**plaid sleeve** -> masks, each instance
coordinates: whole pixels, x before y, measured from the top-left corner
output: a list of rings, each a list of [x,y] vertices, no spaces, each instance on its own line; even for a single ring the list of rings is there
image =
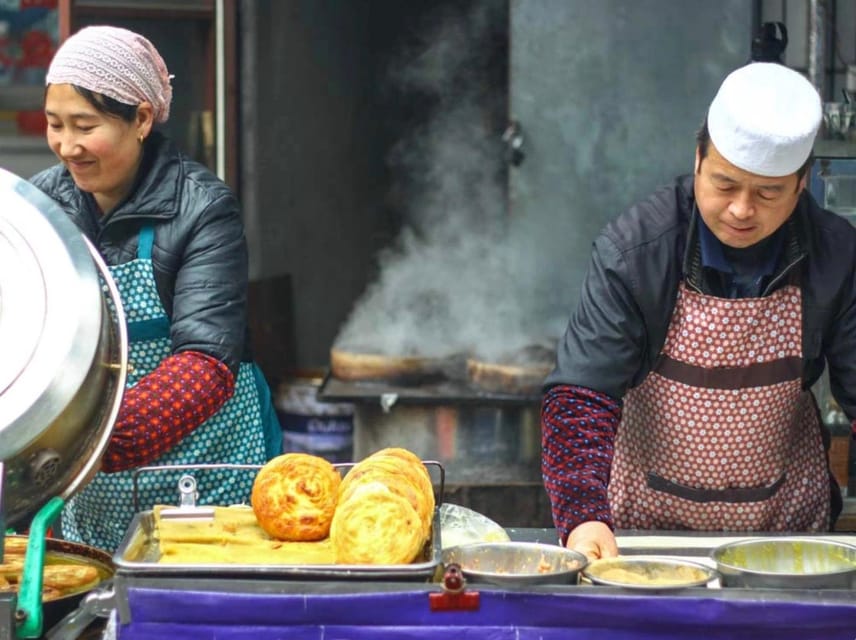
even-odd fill
[[[225,363],[199,352],[185,351],[165,358],[158,367],[125,392],[109,443],[102,461],[102,470],[109,473],[128,469],[148,464],[172,448],[207,419],[218,411],[233,394],[235,382],[233,375]]]
[[[613,454],[614,439],[621,414],[620,404],[608,396],[583,387],[559,385],[548,390],[543,401],[541,415],[542,437],[542,476],[551,504],[554,523],[564,544],[572,529],[583,522],[596,520],[614,527],[607,497],[607,491]]]

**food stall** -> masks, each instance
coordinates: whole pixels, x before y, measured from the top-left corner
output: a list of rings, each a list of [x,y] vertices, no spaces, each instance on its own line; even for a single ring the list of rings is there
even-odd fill
[[[588,638],[594,633],[606,639],[711,637],[852,638],[856,617],[856,535],[832,534],[800,537],[758,534],[683,532],[618,532],[620,559],[628,569],[647,563],[694,568],[694,575],[642,572],[629,579],[593,570],[599,564],[557,545],[556,531],[548,528],[505,528],[474,511],[444,502],[445,469],[434,461],[422,461],[433,477],[436,500],[430,535],[418,556],[408,564],[292,564],[276,560],[277,546],[260,562],[251,549],[246,532],[228,526],[240,539],[218,536],[219,545],[227,551],[214,562],[181,563],[174,555],[165,560],[165,540],[179,530],[198,532],[207,513],[194,511],[192,469],[187,469],[179,507],[175,510],[172,533],[158,532],[158,521],[150,511],[138,514],[114,557],[116,569],[112,590],[115,638],[244,638],[267,637],[311,638],[439,638],[448,635],[472,638]],[[346,479],[351,469],[344,465],[339,468]]]

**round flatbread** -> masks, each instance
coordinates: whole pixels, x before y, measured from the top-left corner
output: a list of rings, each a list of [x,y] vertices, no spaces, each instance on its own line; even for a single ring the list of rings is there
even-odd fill
[[[416,510],[419,517],[425,539],[430,537],[435,506],[435,499],[429,475],[422,462],[415,454],[404,449],[394,449],[390,448],[379,451],[363,459],[348,472],[339,488],[339,501],[342,502],[354,486],[373,481],[385,482],[393,492],[406,498]]]
[[[349,381],[360,381],[381,380],[385,381],[418,379],[437,375],[441,368],[441,361],[435,358],[415,355],[408,356],[389,355],[362,351],[358,349],[351,350],[334,346],[330,353],[331,374],[336,378]]]
[[[420,458],[410,450],[399,447],[387,447],[372,454],[369,458],[379,458],[385,456],[391,456],[399,458],[408,463],[411,468],[416,470],[419,485],[421,489],[426,495],[430,497],[432,512],[434,505],[433,487],[430,475],[427,469]]]
[[[555,365],[555,350],[539,345],[533,345],[499,357],[495,359],[485,359],[475,356],[467,358],[467,374],[472,385],[483,390],[496,393],[525,394],[539,393],[544,381]]]
[[[365,484],[379,482],[385,485],[391,492],[406,499],[416,511],[422,531],[423,540],[430,538],[432,514],[428,501],[416,485],[403,474],[395,473],[372,467],[367,467],[357,472],[358,476],[351,476],[351,481],[340,484],[339,500],[340,504],[346,501]]]
[[[251,498],[252,507],[260,526],[272,537],[286,541],[307,541],[320,540],[328,536],[333,515],[336,508],[341,477],[339,473],[331,463],[323,458],[303,453],[287,453],[274,458],[261,468],[254,481]]]
[[[355,489],[345,501],[339,503],[331,525],[330,536],[335,552],[336,562],[340,564],[373,564],[388,565],[409,564],[419,556],[424,544],[424,540],[418,514],[408,500],[392,491],[383,482],[366,482]]]

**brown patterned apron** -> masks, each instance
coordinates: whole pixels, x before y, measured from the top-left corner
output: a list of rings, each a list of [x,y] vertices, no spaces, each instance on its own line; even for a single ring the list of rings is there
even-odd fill
[[[825,531],[829,529],[830,493],[826,458],[816,406],[811,392],[802,390],[802,331],[801,290],[790,285],[764,298],[726,299],[696,293],[681,284],[662,353],[645,381],[627,394],[617,435],[608,496],[617,529],[769,531]]]

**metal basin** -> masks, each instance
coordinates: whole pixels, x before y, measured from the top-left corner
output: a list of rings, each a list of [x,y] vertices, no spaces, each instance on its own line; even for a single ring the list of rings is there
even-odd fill
[[[463,545],[447,549],[443,554],[443,563],[447,565],[453,563],[459,564],[463,573],[469,582],[487,583],[504,586],[517,585],[560,584],[577,584],[579,573],[587,564],[587,558],[581,553],[555,545],[523,542],[487,542]]]
[[[716,563],[723,586],[785,589],[856,588],[856,546],[835,540],[806,537],[766,537],[741,540],[719,546],[711,552],[711,557]]]
[[[592,561],[583,571],[583,576],[594,584],[649,591],[681,589],[693,587],[703,587],[719,577],[714,569],[698,562],[665,556],[623,556]]]

